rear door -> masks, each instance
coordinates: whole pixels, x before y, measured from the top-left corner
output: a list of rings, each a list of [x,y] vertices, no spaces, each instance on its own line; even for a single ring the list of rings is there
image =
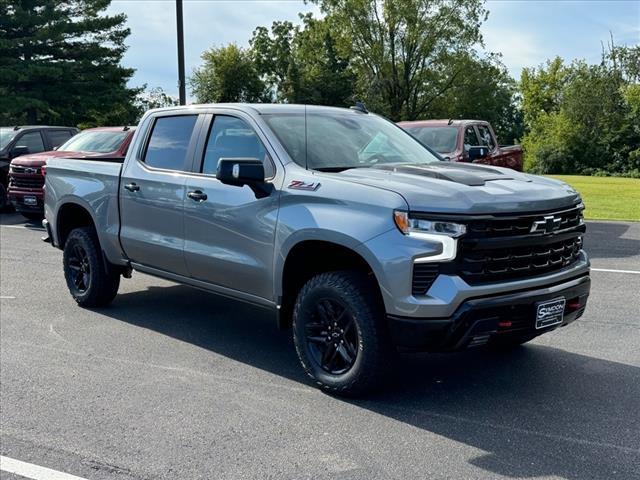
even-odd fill
[[[184,244],[184,230],[183,217],[185,196],[185,171],[191,167],[194,151],[202,116],[195,113],[169,114],[150,118],[151,125],[139,151],[134,153],[125,164],[120,183],[121,243],[124,251],[132,262],[179,275],[187,275],[183,252]]]
[[[188,269],[193,278],[221,287],[222,291],[234,290],[237,295],[247,294],[272,301],[274,239],[278,205],[278,191],[274,187],[269,195],[261,198],[247,186],[240,187],[225,185],[215,178],[219,158],[258,158],[264,162],[266,177],[273,179],[277,173],[265,138],[250,117],[239,112],[226,111],[208,118],[203,137],[202,146],[194,164],[194,175],[189,176],[186,184],[185,217],[185,257]],[[189,192],[199,194],[199,198],[189,198]]]

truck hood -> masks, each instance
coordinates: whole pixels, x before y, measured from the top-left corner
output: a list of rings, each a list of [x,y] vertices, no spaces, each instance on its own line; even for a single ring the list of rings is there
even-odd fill
[[[83,159],[110,157],[116,156],[116,152],[106,153],[81,152],[65,151],[61,151],[49,151],[25,155],[13,159],[12,164],[21,166],[34,167],[39,167],[45,164],[48,159],[53,158],[66,158]]]
[[[521,173],[505,168],[457,163],[444,162],[418,165],[408,164],[382,165],[370,168],[351,169],[338,174],[343,179],[396,192],[404,198],[412,211],[417,211],[437,213],[484,214],[544,211],[572,206],[580,201],[580,196],[571,186],[557,180]]]

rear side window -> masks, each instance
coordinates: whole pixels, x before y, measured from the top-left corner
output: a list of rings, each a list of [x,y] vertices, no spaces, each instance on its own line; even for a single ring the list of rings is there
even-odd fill
[[[47,132],[52,148],[57,148],[63,144],[73,136],[73,132],[66,130],[52,130]]]
[[[160,117],[156,119],[148,144],[144,158],[144,163],[151,167],[156,168],[172,170],[185,170],[186,157],[192,135],[197,119],[198,115],[181,115],[183,116],[164,117]]]
[[[40,132],[29,132],[22,135],[17,141],[15,146],[25,146],[29,148],[29,153],[36,153],[43,152],[45,149],[42,137]]]
[[[202,167],[202,173],[215,175],[220,158],[255,158],[263,162],[265,169],[265,174],[267,178],[273,175],[273,168],[262,143],[253,129],[245,121],[235,117],[219,115],[215,117],[206,145]]]

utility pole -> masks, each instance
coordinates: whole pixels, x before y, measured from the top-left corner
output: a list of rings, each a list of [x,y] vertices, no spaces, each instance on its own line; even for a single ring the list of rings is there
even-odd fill
[[[178,74],[179,78],[178,82],[179,90],[179,99],[180,105],[186,105],[186,95],[185,74],[184,51],[183,15],[182,0],[176,0],[176,9],[177,31],[178,62]]]

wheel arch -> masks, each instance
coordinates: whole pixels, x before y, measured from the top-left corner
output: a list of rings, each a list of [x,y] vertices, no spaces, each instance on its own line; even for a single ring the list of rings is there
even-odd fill
[[[278,290],[278,303],[280,307],[278,317],[278,327],[287,328],[291,325],[293,308],[298,293],[302,287],[311,277],[324,272],[342,270],[356,270],[362,272],[369,277],[374,288],[376,296],[379,300],[381,308],[384,308],[383,298],[375,271],[366,259],[355,250],[356,245],[352,242],[347,243],[325,240],[306,238],[292,245],[282,257],[281,268],[275,269],[280,275],[276,282]]]

